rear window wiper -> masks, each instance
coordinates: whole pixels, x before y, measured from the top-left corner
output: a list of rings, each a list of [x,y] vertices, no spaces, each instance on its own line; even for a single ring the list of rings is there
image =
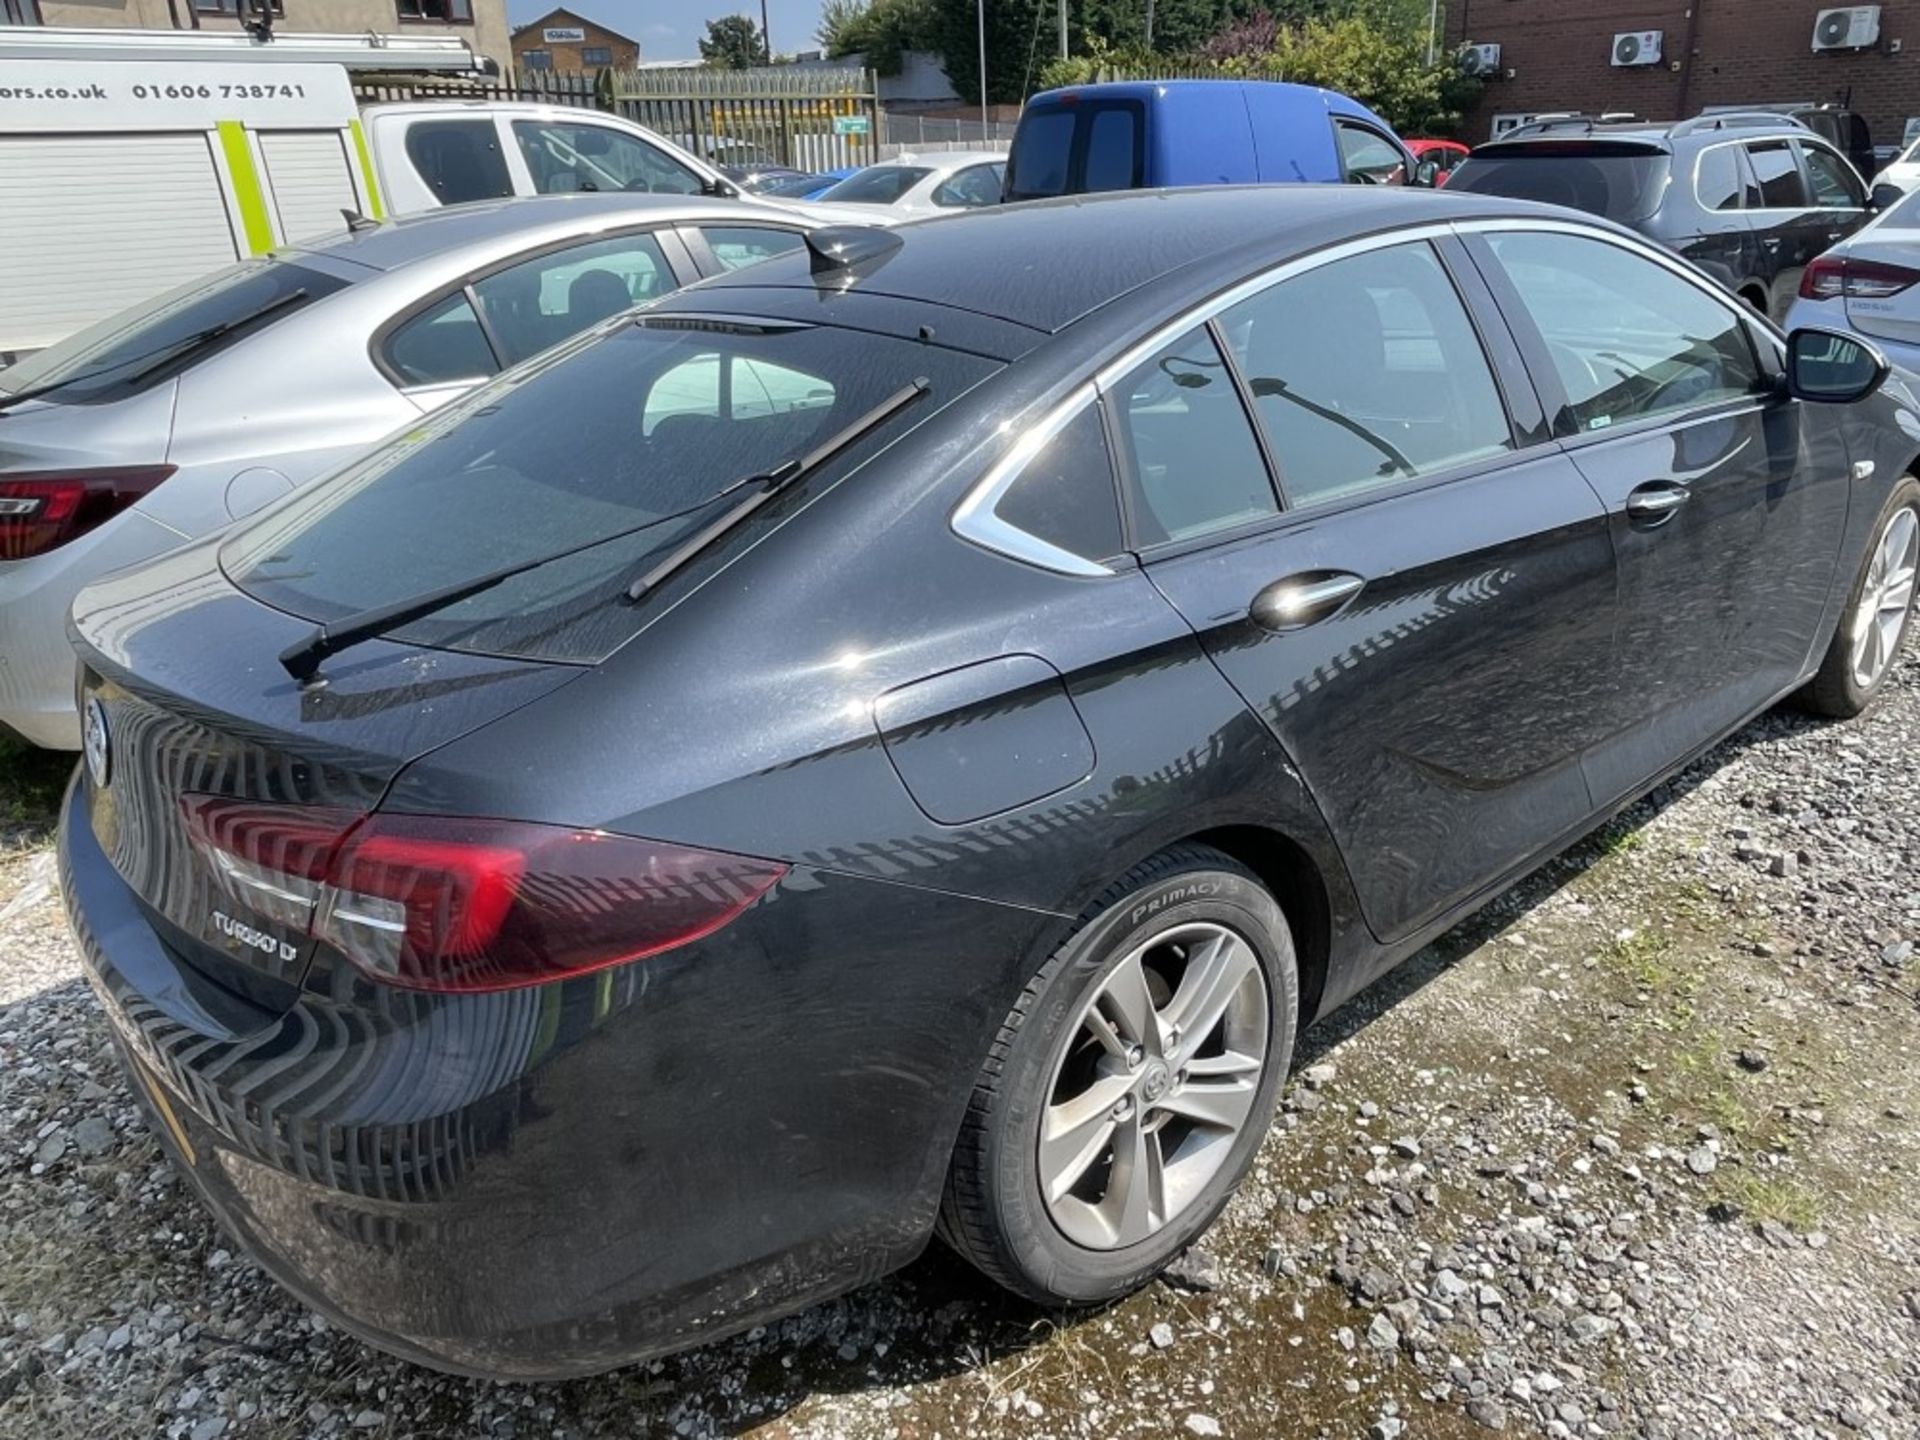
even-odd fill
[[[104,367],[61,378],[43,385],[0,395],[0,411],[36,398],[40,398],[79,383],[96,381],[134,364],[141,366],[119,383],[131,388],[160,373],[194,352],[241,329],[249,327],[308,297],[307,289],[296,288],[272,299],[244,314],[206,327],[167,344]]]
[[[734,481],[688,508],[606,535],[601,535],[560,550],[508,565],[459,582],[320,624],[302,639],[281,652],[277,659],[290,676],[303,684],[312,679],[328,655],[482,593],[527,572],[695,512],[732,493],[756,485],[759,489],[700,531],[628,587],[627,597],[637,600],[674,569],[787,486],[818,467],[927,392],[931,382],[920,377],[812,450],[766,473]]]
[[[633,580],[626,590],[627,600],[638,601],[704,548],[801,478],[812,472],[929,392],[930,380],[921,376],[886,398],[850,424],[798,458],[787,461],[769,471],[733,482],[715,494],[715,498],[750,487],[758,488]]]

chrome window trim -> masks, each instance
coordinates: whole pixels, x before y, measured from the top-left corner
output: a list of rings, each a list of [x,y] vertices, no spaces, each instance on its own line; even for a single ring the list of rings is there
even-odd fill
[[[1743,206],[1728,210],[1720,210],[1705,206],[1699,191],[1699,175],[1701,159],[1711,150],[1743,147],[1756,143],[1795,143],[1820,149],[1841,162],[1859,179],[1859,172],[1854,168],[1850,159],[1822,137],[1812,132],[1804,134],[1754,136],[1720,141],[1704,146],[1696,153],[1692,169],[1693,195],[1695,201],[1705,213],[1723,215],[1803,215],[1811,212],[1842,213],[1864,210],[1864,206],[1823,206],[1812,202],[1810,193],[1809,204],[1803,207]],[[1863,180],[1863,189],[1871,189]]]
[[[1092,383],[1082,383],[1036,423],[1025,430],[1010,449],[969,492],[950,517],[950,528],[959,536],[994,552],[1058,573],[1083,577],[1112,576],[1112,568],[1085,558],[1012,525],[998,515],[996,507],[1040,451],[1097,399]]]
[[[1002,555],[1058,573],[1077,576],[1111,576],[1115,571],[1040,539],[998,517],[996,506],[1040,449],[1097,398],[1109,396],[1124,377],[1170,341],[1267,289],[1320,267],[1375,250],[1447,237],[1496,232],[1541,232],[1566,234],[1612,245],[1656,263],[1701,291],[1784,356],[1784,338],[1774,325],[1675,254],[1637,236],[1589,222],[1538,217],[1509,216],[1475,220],[1436,221],[1347,240],[1295,258],[1242,280],[1157,326],[1098,369],[1019,436],[1010,450],[973,486],[952,513],[949,524],[956,535]],[[1687,412],[1676,412],[1658,419],[1677,424]]]

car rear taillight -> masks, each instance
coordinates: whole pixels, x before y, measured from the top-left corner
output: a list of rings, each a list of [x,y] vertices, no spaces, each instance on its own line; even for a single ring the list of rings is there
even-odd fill
[[[173,474],[176,466],[161,465],[57,471],[0,473],[0,560],[22,559],[52,550],[110,519]]]
[[[1843,297],[1853,299],[1884,299],[1900,293],[1920,279],[1920,270],[1894,264],[1839,255],[1825,255],[1815,259],[1804,269],[1798,294],[1803,298],[1823,300]]]
[[[451,993],[490,991],[544,983],[655,955],[706,936],[732,920],[788,873],[778,862],[587,830],[524,822],[350,812],[186,796],[181,803],[190,835],[208,855],[220,884],[230,896],[261,914],[330,944],[375,980],[408,988]]]

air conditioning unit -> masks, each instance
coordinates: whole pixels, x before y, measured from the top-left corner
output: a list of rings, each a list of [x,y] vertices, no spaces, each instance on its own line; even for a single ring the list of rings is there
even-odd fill
[[[1865,5],[1823,10],[1818,12],[1812,38],[1812,51],[1872,48],[1879,41],[1881,5]]]
[[[1488,77],[1494,76],[1500,73],[1502,48],[1498,43],[1467,44],[1458,53],[1458,64],[1461,71],[1469,76]]]
[[[1625,67],[1655,65],[1661,62],[1662,54],[1663,31],[1619,32],[1613,37],[1611,63],[1614,67]]]

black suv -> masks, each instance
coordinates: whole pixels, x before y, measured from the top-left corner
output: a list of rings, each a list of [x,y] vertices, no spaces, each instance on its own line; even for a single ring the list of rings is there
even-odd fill
[[[1745,112],[1707,115],[1677,122],[1567,118],[1535,122],[1475,149],[1447,179],[1448,189],[1557,203],[1618,221],[1686,256],[1768,316],[1781,317],[1797,292],[1802,270],[1813,258],[1857,229],[1873,212],[1866,186],[1848,159],[1809,126],[1780,114]]]

